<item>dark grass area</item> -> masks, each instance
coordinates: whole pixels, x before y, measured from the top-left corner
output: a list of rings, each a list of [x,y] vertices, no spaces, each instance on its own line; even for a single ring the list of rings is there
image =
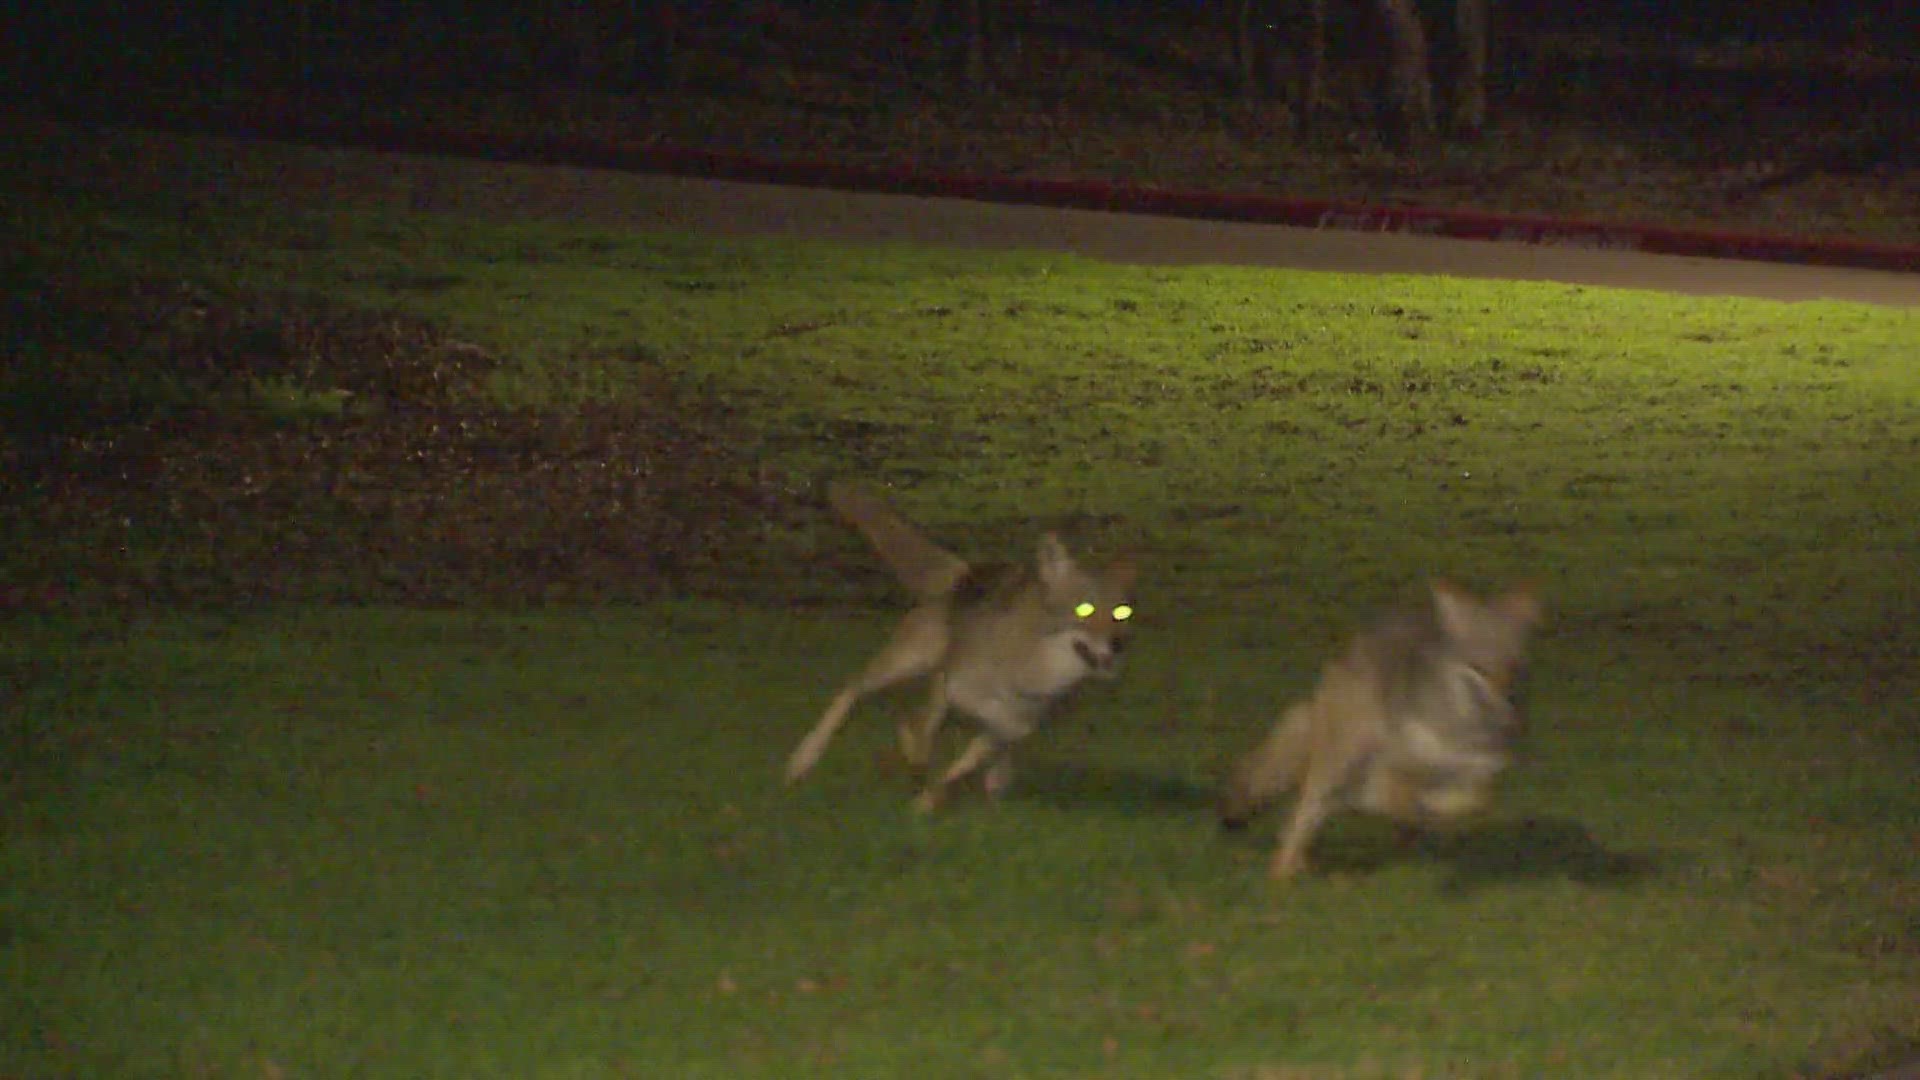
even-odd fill
[[[475,601],[638,600],[703,579],[707,591],[721,588],[715,552],[747,550],[801,515],[796,494],[744,456],[725,409],[693,399],[644,348],[597,359],[639,370],[643,388],[620,403],[558,410],[490,403],[480,389],[496,362],[484,349],[416,316],[345,310],[293,296],[186,287],[154,280],[99,290],[49,282],[14,305],[11,331],[17,365],[4,403],[7,435],[0,443],[0,495],[59,537],[59,562],[19,568],[7,590],[16,604],[60,598],[111,601],[319,600],[442,604]]]

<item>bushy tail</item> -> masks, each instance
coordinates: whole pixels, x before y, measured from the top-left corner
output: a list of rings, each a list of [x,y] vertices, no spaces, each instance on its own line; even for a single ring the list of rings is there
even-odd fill
[[[1256,815],[1298,783],[1305,768],[1312,743],[1312,701],[1294,704],[1274,726],[1262,744],[1238,763],[1229,778],[1219,808],[1221,826],[1230,829],[1241,829]]]
[[[930,598],[949,592],[969,570],[966,562],[934,543],[897,512],[881,497],[861,485],[835,480],[827,485],[828,502],[840,516],[864,535],[909,591],[921,598]]]

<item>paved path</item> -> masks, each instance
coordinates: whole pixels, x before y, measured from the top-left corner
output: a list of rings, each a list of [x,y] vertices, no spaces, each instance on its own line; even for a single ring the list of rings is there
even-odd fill
[[[1485,278],[1530,279],[1708,295],[1736,295],[1786,300],[1835,299],[1887,305],[1920,306],[1920,275],[1798,266],[1377,233],[1325,230],[1002,205],[936,198],[841,192],[752,184],[647,177],[633,179],[655,199],[654,220],[671,226],[739,234],[787,234],[977,246],[1045,248],[1130,263],[1260,265],[1343,272],[1437,274]]]
[[[1789,300],[1830,299],[1920,307],[1920,275],[1378,233],[1324,230],[694,179],[339,150],[310,149],[122,130],[109,137],[63,125],[37,125],[10,134],[43,144],[23,160],[23,167],[61,184],[105,184],[120,193],[149,183],[219,197],[235,190],[271,190],[295,205],[398,206],[591,220],[613,226],[666,227],[733,235],[774,234],[1004,248],[1049,248],[1127,263],[1258,265],[1344,272],[1429,274],[1539,280],[1707,295],[1736,295]]]

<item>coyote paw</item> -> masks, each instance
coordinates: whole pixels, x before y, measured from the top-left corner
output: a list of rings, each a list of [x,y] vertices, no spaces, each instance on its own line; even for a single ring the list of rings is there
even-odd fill
[[[938,809],[941,801],[938,789],[929,788],[916,797],[912,804],[915,813],[921,815],[929,815]]]
[[[803,746],[789,757],[784,770],[785,781],[789,786],[801,779],[816,765],[820,755],[819,751]]]
[[[898,730],[898,742],[900,757],[909,771],[917,775],[924,774],[927,770],[930,754],[922,744],[916,731],[909,725],[903,723]]]
[[[1307,869],[1306,861],[1302,858],[1283,858],[1275,858],[1269,868],[1268,875],[1269,880],[1277,884],[1285,884],[1305,873]]]
[[[982,789],[988,801],[997,804],[1011,786],[1012,774],[1004,759],[986,770],[982,783]]]

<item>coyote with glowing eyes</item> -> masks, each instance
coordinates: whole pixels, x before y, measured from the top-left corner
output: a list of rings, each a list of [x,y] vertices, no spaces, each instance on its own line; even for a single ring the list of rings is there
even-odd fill
[[[835,695],[819,722],[788,758],[785,777],[792,784],[812,769],[858,699],[904,680],[931,676],[930,697],[921,713],[899,724],[899,748],[915,771],[926,770],[938,729],[950,707],[968,715],[980,729],[970,744],[915,800],[916,810],[935,810],[952,784],[979,771],[989,798],[998,799],[1012,779],[1010,747],[1032,734],[1051,706],[1087,678],[1116,676],[1132,609],[1128,598],[1136,568],[1122,559],[1097,572],[1083,568],[1052,532],[1040,538],[1033,567],[976,568],[934,543],[875,494],[859,486],[834,481],[828,488],[828,500],[838,515],[862,532],[917,600],[881,651]]]

